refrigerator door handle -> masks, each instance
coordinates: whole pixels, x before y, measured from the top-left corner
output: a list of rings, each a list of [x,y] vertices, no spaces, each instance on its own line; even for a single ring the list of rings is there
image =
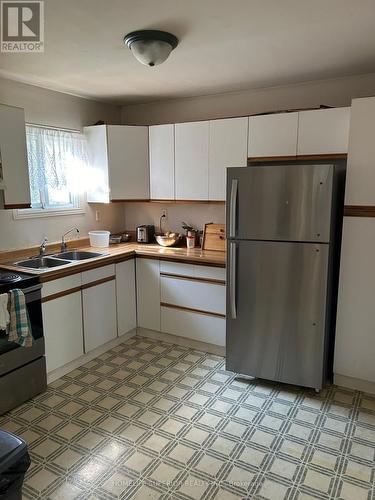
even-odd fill
[[[237,216],[237,207],[238,185],[238,179],[232,179],[231,187],[230,200],[230,204],[229,208],[230,212],[229,237],[231,238],[235,238],[236,234]]]
[[[236,280],[237,268],[236,270],[237,265],[236,261],[237,255],[237,247],[236,243],[232,242],[231,241],[230,246],[229,281],[230,281],[229,286],[229,295],[230,311],[231,319],[237,319],[236,293]]]

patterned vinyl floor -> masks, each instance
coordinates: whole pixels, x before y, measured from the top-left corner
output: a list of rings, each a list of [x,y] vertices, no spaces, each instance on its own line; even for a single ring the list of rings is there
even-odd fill
[[[209,499],[228,500],[244,498],[259,499],[322,499],[369,500],[374,498],[375,397],[334,387],[319,395],[309,391],[258,381],[241,381],[225,369],[223,358],[186,348],[140,337],[134,337],[50,385],[47,392],[1,418],[0,426],[24,437],[29,444],[32,465],[27,475],[23,493],[24,498],[68,499]]]

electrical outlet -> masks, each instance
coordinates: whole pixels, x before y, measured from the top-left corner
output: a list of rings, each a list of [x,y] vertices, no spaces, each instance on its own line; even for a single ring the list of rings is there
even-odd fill
[[[99,222],[100,220],[100,212],[101,211],[97,210],[95,212],[95,218],[96,222]]]
[[[163,209],[162,211],[161,209],[161,216],[164,217],[164,220],[167,220],[167,209]]]

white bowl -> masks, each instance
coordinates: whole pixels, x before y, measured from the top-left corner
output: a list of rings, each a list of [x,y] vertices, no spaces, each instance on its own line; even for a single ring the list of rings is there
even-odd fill
[[[109,243],[110,231],[98,230],[96,231],[91,231],[89,232],[90,244],[92,247],[98,247],[102,248],[110,246],[109,245]]]

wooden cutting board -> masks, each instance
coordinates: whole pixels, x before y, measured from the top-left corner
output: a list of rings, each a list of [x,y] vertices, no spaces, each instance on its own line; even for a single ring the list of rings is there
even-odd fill
[[[225,240],[226,242],[225,233],[225,224],[220,224],[209,223],[205,224],[204,231],[202,247],[203,250],[211,250],[225,252]]]

